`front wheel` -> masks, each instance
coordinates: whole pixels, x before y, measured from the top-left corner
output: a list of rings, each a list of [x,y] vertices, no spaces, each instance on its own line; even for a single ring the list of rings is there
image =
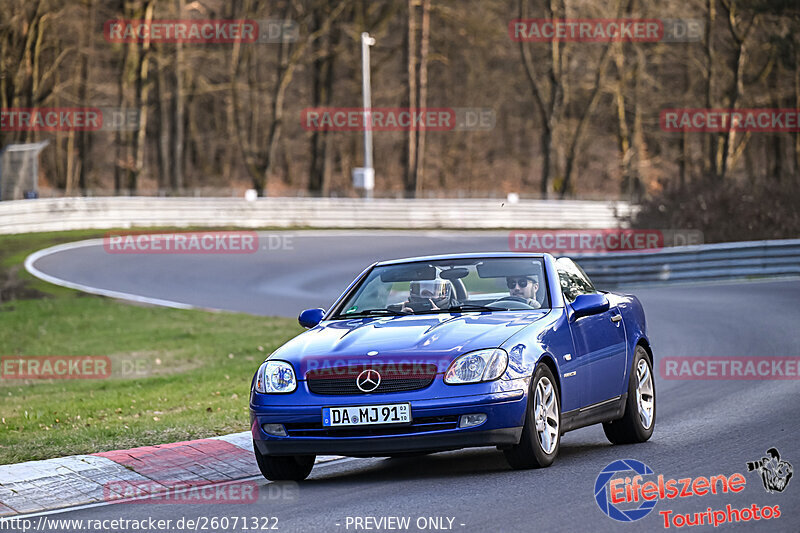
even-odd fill
[[[310,474],[315,462],[316,456],[274,456],[264,455],[259,452],[258,448],[254,444],[254,451],[257,463],[261,472],[265,478],[271,481],[302,481]]]
[[[645,348],[637,344],[629,382],[628,393],[624,415],[621,419],[610,422],[603,423],[603,429],[609,441],[614,444],[625,444],[645,442],[650,438],[654,430],[656,413],[656,404],[655,387],[651,364]]]
[[[506,459],[512,468],[517,469],[542,468],[551,465],[557,455],[560,444],[560,403],[558,390],[555,378],[547,365],[540,364],[534,373],[529,394],[529,401],[520,443],[504,451]]]

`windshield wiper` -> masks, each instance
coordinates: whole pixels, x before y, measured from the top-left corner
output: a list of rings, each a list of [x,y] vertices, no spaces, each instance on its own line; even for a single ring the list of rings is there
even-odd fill
[[[367,309],[352,313],[341,314],[337,315],[337,318],[349,318],[369,316],[371,315],[378,316],[404,316],[410,313],[383,308],[379,308],[377,309]]]
[[[508,308],[487,306],[475,304],[462,304],[455,306],[442,310],[444,311],[449,312],[476,311],[504,311],[508,310]]]

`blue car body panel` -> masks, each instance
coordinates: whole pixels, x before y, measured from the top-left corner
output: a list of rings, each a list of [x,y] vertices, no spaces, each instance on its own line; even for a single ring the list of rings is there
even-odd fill
[[[420,258],[373,264],[360,274],[330,309],[320,323],[277,349],[268,359],[287,361],[293,365],[299,383],[296,391],[286,394],[263,394],[250,390],[251,431],[257,448],[262,454],[283,455],[337,454],[363,456],[493,445],[504,447],[518,443],[524,422],[531,376],[539,363],[551,366],[560,394],[562,419],[579,421],[566,424],[564,430],[580,427],[581,422],[604,421],[579,416],[589,408],[613,401],[616,409],[597,416],[622,417],[635,347],[639,342],[649,348],[643,309],[637,297],[605,292],[610,305],[608,311],[574,320],[572,309],[562,295],[554,257],[548,254],[519,254],[497,253],[431,257],[425,259],[530,256],[543,258],[546,285],[551,305],[550,309],[473,312],[333,319],[333,311],[376,265],[416,261]],[[436,376],[428,387],[413,391],[332,395],[314,394],[305,378],[308,371],[362,364],[397,365],[410,362],[436,365]],[[322,407],[359,405],[411,403],[412,424],[381,427],[359,426],[348,433],[321,427]],[[476,350],[500,347],[509,354],[509,364],[503,378],[487,383],[448,385],[442,380],[450,363],[461,355]],[[458,427],[458,416],[479,412],[488,415],[483,425],[465,428]],[[264,432],[263,424],[283,424],[289,435],[277,436]]]

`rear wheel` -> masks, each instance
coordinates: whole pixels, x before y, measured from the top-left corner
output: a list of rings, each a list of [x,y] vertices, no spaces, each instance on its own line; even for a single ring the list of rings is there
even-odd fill
[[[610,422],[603,423],[603,429],[609,441],[614,444],[625,444],[645,442],[651,437],[655,426],[656,406],[655,387],[651,364],[645,348],[641,345],[637,345],[629,382],[625,413],[621,419]]]
[[[261,454],[258,449],[254,445],[254,451],[257,463],[261,472],[266,479],[273,481],[282,481],[286,480],[297,481],[302,481],[309,475],[314,465],[316,456],[271,456]]]
[[[555,378],[547,365],[540,364],[534,373],[531,386],[528,405],[520,443],[504,451],[507,462],[515,469],[543,468],[549,466],[557,456],[560,444],[560,403],[558,390]]]

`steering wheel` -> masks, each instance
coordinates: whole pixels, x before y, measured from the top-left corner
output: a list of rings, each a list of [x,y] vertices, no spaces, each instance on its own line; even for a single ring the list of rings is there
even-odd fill
[[[506,296],[492,302],[494,304],[502,302],[512,302],[515,304],[508,308],[510,309],[534,309],[536,308],[528,304],[527,299],[521,297],[513,296]]]

